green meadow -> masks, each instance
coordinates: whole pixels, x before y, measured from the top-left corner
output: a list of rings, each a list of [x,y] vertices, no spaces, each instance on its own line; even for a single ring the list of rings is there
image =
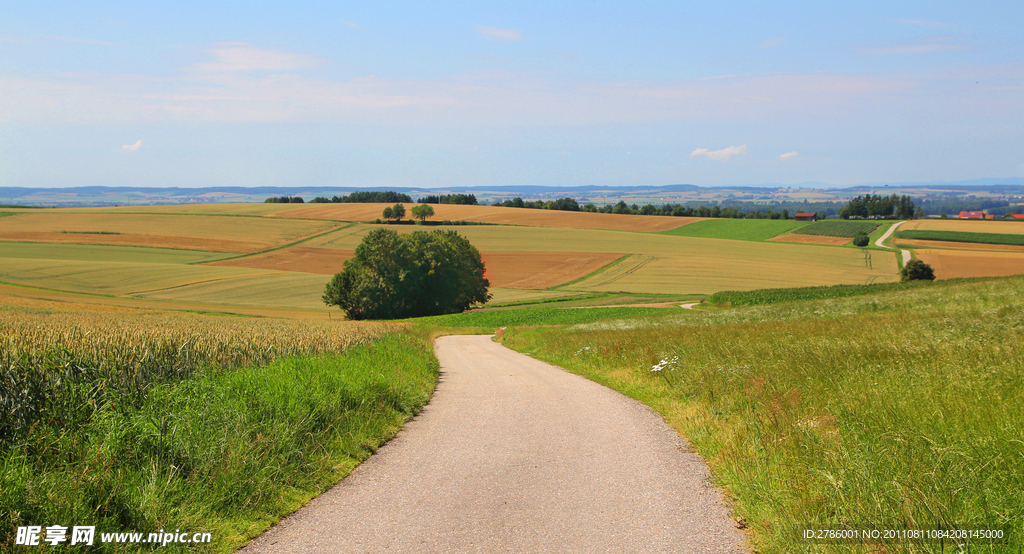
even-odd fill
[[[660,234],[677,236],[711,238],[751,241],[764,241],[779,235],[789,233],[808,224],[807,222],[793,220],[749,219],[707,219],[670,230],[661,232]]]
[[[967,526],[1005,529],[1011,540],[976,551],[1017,552],[1024,547],[1024,376],[1024,278],[1012,278],[876,291],[850,297],[831,297],[750,307],[673,313],[659,317],[629,317],[566,326],[505,329],[502,340],[506,345],[585,376],[647,403],[684,435],[711,466],[716,482],[727,489],[736,515],[746,521],[758,552],[822,552],[822,547],[800,539],[794,526],[835,527],[865,525],[903,527]],[[910,540],[897,545],[867,544],[832,547],[836,551],[871,552],[936,552],[955,547]]]

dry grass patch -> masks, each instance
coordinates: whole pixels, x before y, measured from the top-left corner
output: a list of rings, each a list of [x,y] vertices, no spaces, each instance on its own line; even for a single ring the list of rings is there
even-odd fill
[[[249,257],[212,262],[205,265],[251,268],[329,275],[333,275],[341,271],[345,261],[354,256],[354,251],[319,248],[311,248],[298,246]]]
[[[436,215],[431,220],[460,220],[500,224],[583,229],[607,229],[629,231],[656,232],[677,228],[704,219],[663,216],[649,216],[618,214],[608,214],[484,206],[458,205],[432,205]],[[371,221],[381,217],[383,209],[393,204],[317,204],[275,213],[275,217],[322,219],[341,221]]]
[[[932,266],[937,279],[947,279],[965,277],[1005,276],[1024,274],[1024,252],[979,251],[919,249],[915,251],[918,259]]]
[[[899,231],[921,230],[926,231],[952,231],[982,233],[1013,234],[1024,234],[1024,223],[1017,221],[962,220],[946,219],[925,219],[909,221],[900,226]]]
[[[544,289],[564,284],[585,276],[618,259],[622,255],[613,253],[535,252],[482,252],[482,257],[487,270],[486,275],[492,286],[525,289]]]
[[[788,234],[784,234],[768,239],[770,241],[800,243],[806,244],[833,245],[841,246],[850,243],[852,239],[848,237],[836,237],[816,235]]]

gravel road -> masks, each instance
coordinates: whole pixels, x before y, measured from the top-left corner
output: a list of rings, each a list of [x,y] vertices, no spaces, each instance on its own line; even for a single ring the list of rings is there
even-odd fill
[[[297,552],[477,552],[481,553],[660,552],[743,553],[749,548],[729,516],[718,491],[707,483],[707,468],[678,435],[647,407],[586,379],[504,348],[486,336],[451,336],[438,339],[435,346],[443,374],[432,402],[393,439],[343,481],[243,548],[244,553]]]

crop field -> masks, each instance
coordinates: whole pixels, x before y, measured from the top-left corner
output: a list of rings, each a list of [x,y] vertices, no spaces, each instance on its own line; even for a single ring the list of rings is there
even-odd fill
[[[243,218],[210,216],[77,213],[47,210],[21,214],[0,219],[0,240],[14,241],[130,245],[228,252],[254,252],[284,245],[308,236],[324,232],[338,225],[332,222],[302,221],[285,221],[268,218]]]
[[[13,258],[113,262],[117,261],[145,263],[192,264],[214,261],[231,255],[223,253],[159,248],[65,244],[51,244],[4,242],[0,241],[0,258]]]
[[[581,251],[635,256],[596,275],[573,284],[571,289],[587,291],[681,294],[714,292],[720,290],[822,285],[827,284],[861,284],[871,281],[897,280],[895,259],[889,256],[874,256],[869,264],[860,250],[804,245],[669,236],[660,234],[638,235],[614,231],[520,227],[472,226],[468,227],[450,227],[469,239],[482,253],[519,252],[525,264],[533,252],[566,252]],[[363,235],[376,226],[361,225],[343,231],[344,235],[337,238],[333,233],[305,243],[312,247],[321,246],[353,250]],[[395,227],[400,232],[411,232],[415,227]],[[639,267],[631,267],[644,259],[649,260]]]
[[[839,246],[849,244],[853,238],[845,237],[840,237],[817,235],[812,235],[791,233],[776,236],[767,240],[775,242],[788,242],[806,244],[813,244]]]
[[[607,214],[516,208],[463,205],[436,205],[431,205],[436,214],[430,220],[462,220],[496,224],[585,229],[607,229],[629,231],[656,232],[676,228],[701,220],[701,218],[693,218],[662,216],[648,216],[625,214]],[[303,218],[342,221],[372,221],[381,217],[383,209],[393,204],[314,204],[275,213],[274,217]],[[408,213],[414,203],[405,206]]]
[[[1005,245],[1024,246],[1024,234],[966,232],[956,231],[912,230],[908,231],[896,231],[896,238],[924,241],[935,241]]]
[[[1019,552],[1024,545],[1024,449],[1019,433],[1024,426],[1024,379],[1019,368],[1024,367],[1024,280],[1019,278],[889,288],[845,298],[831,297],[772,305],[702,311],[667,311],[554,328],[507,328],[502,339],[506,345],[602,383],[648,404],[684,435],[710,465],[718,483],[727,489],[736,515],[744,519],[758,552]],[[874,528],[931,528],[936,525],[1004,529],[1010,539],[1004,544],[925,543],[918,541],[825,547],[802,540],[793,524],[815,527],[863,526],[866,521]]]
[[[982,243],[972,242],[959,242],[924,240],[917,240],[901,238],[896,238],[895,241],[896,246],[915,248],[946,248],[976,250],[1013,251],[1024,251],[1024,245]]]
[[[341,271],[344,263],[354,255],[354,251],[323,248],[311,248],[300,246],[294,246],[261,254],[233,259],[213,262],[206,265],[228,267],[238,267],[256,269],[266,269],[328,275],[333,275]]]
[[[954,231],[976,233],[994,233],[1024,235],[1024,222],[1018,221],[978,220],[934,219],[921,219],[907,222],[900,227],[898,231]]]
[[[880,223],[869,221],[833,221],[824,221],[814,222],[793,231],[794,234],[853,238],[857,233],[869,234],[879,227]]]
[[[486,276],[493,286],[524,289],[546,289],[567,283],[590,274],[621,257],[617,254],[576,252],[483,252],[482,257],[487,269]]]
[[[320,299],[327,276],[287,272],[175,264],[162,264],[123,262],[102,262],[13,258],[0,259],[0,282],[58,290],[143,299],[159,299],[217,304],[235,304],[245,306],[287,307],[326,310]]]
[[[386,440],[426,403],[437,382],[437,363],[425,341],[396,330],[404,326],[331,321],[295,321],[215,316],[78,305],[0,296],[0,397],[4,411],[0,432],[0,545],[13,545],[16,526],[65,521],[110,530],[193,528],[212,533],[216,540],[198,551],[230,552],[342,478]],[[120,551],[112,544],[97,546],[97,551]]]
[[[932,266],[937,279],[947,279],[961,277],[1003,276],[1024,274],[1024,252],[984,251],[979,251],[943,249],[915,249],[916,258]]]
[[[807,222],[792,220],[772,220],[768,219],[760,220],[734,219],[707,219],[681,227],[663,232],[663,234],[679,236],[756,241],[764,241],[781,234],[789,233],[807,224]]]

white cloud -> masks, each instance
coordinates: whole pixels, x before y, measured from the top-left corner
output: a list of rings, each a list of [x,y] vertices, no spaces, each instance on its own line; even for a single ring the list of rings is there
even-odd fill
[[[486,26],[477,26],[476,29],[477,33],[482,37],[492,40],[505,41],[519,41],[522,37],[519,31],[511,29],[504,29]]]
[[[255,47],[243,42],[221,42],[206,50],[215,61],[195,64],[191,68],[203,72],[232,72],[273,71],[283,71],[299,69],[320,64],[322,59],[312,55],[280,51]]]
[[[349,21],[343,21],[343,23],[351,28],[356,29],[363,29],[362,25]]]
[[[712,160],[721,161],[725,161],[735,155],[745,155],[748,151],[747,145],[745,144],[740,146],[731,146],[720,150],[712,151],[706,148],[699,148],[693,151],[690,155],[690,157],[704,156]]]
[[[797,151],[793,151],[791,152],[785,153],[780,155],[779,158],[783,160],[794,158],[800,155]]]
[[[122,152],[133,152],[138,150],[143,146],[143,142],[140,138],[136,143],[128,145],[124,145],[120,148]]]

